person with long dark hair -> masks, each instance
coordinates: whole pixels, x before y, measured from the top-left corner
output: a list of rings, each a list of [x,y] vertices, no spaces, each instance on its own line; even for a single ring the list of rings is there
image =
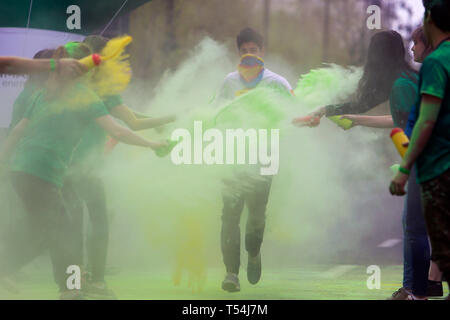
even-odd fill
[[[425,255],[421,255],[421,251],[416,251],[416,247],[421,248],[415,244],[421,243],[424,244],[424,237],[426,232],[424,223],[422,223],[423,217],[419,186],[414,178],[410,178],[408,182],[409,193],[405,202],[403,217],[404,247],[403,246],[404,262],[403,287],[392,294],[392,299],[405,299],[412,291],[412,285],[414,277],[414,264],[417,270],[417,262],[421,265],[424,258],[429,256],[428,252],[425,248]],[[352,127],[357,126],[364,126],[378,128],[394,128],[394,123],[391,116],[343,115],[342,119],[348,119],[352,121]],[[431,44],[427,41],[424,31],[422,27],[419,27],[412,33],[411,38],[414,44],[412,50],[415,62],[422,63],[427,56],[433,51]],[[443,296],[442,279],[442,274],[435,262],[430,261],[429,279],[427,289],[427,297]],[[415,116],[416,110],[416,105],[414,104],[409,114],[408,122],[405,128],[406,135],[410,137],[415,123],[417,120]],[[417,254],[412,254],[413,252],[417,252]],[[427,248],[423,244],[422,247]]]
[[[404,238],[403,245],[403,286],[392,294],[390,299],[399,300],[407,299],[409,295],[413,292],[417,295],[417,284],[419,284],[419,292],[423,291],[420,287],[424,286],[424,279],[430,255],[430,249],[428,245],[428,241],[425,223],[423,216],[420,195],[420,188],[413,173],[408,182],[408,193],[405,200],[402,222]],[[357,126],[364,126],[378,128],[392,128],[395,126],[392,115],[382,116],[354,115],[343,115],[342,119],[348,119],[352,121],[352,127]],[[411,38],[414,44],[412,50],[415,62],[422,63],[427,56],[431,53],[433,49],[426,39],[425,34],[421,26],[412,33]],[[441,279],[441,274],[437,266],[430,260],[429,277],[426,294],[427,297],[443,296],[443,291]],[[395,82],[391,95],[390,101],[391,111],[402,110],[402,96],[405,94],[400,89],[404,80],[401,78]],[[414,118],[415,112],[415,103],[409,113],[409,117],[407,122],[403,128],[409,138],[416,119]]]
[[[322,107],[315,111],[313,115],[318,117],[351,114],[359,114],[364,113],[393,98],[392,95],[397,93],[392,89],[396,83],[410,92],[406,94],[409,98],[414,97],[414,92],[418,78],[416,72],[406,59],[406,53],[404,43],[401,35],[397,32],[392,30],[390,31],[382,31],[373,35],[370,41],[367,58],[364,67],[363,75],[359,82],[356,101]],[[405,104],[409,107],[405,110],[391,110],[392,117],[396,126],[403,127],[406,125],[411,105]]]
[[[396,31],[382,31],[374,35],[371,39],[366,63],[364,67],[363,75],[359,83],[356,102],[352,102],[326,106],[313,113],[316,116],[323,116],[344,115],[340,118],[352,120],[352,126],[360,125],[381,128],[389,128],[398,127],[405,129],[408,123],[409,115],[418,93],[418,74],[410,65],[406,59],[406,53],[403,38]],[[403,286],[392,294],[390,299],[399,300],[405,300],[412,294],[418,297],[427,297],[428,273],[430,262],[430,251],[426,229],[421,209],[419,185],[415,182],[415,177],[411,176],[408,188],[408,195],[405,201],[403,213],[403,222],[404,244],[403,250],[404,258],[404,269]],[[381,116],[374,116],[356,115],[367,111],[386,101],[389,101],[391,115]],[[425,54],[426,47],[424,43],[422,52],[414,47],[416,60]]]

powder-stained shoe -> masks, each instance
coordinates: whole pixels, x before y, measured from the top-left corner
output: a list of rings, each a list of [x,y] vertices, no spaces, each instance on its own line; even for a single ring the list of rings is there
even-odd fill
[[[240,291],[240,287],[238,275],[234,273],[230,273],[230,272],[226,274],[225,278],[222,283],[222,289],[229,292],[236,292]]]
[[[386,300],[408,300],[408,296],[412,293],[410,291],[402,287],[401,288],[394,292],[391,297],[390,297]]]
[[[85,298],[83,294],[80,290],[65,290],[60,293],[60,300],[85,300]]]
[[[250,254],[248,255],[247,276],[248,281],[252,284],[256,284],[260,280],[261,274],[261,256],[260,251],[256,256],[252,257]]]
[[[443,292],[442,282],[438,281],[434,281],[428,280],[427,292],[427,296],[430,297],[442,297],[444,293]]]
[[[101,300],[117,300],[117,297],[113,291],[107,287],[106,283],[102,282],[103,283],[98,283],[88,282],[84,287],[82,290],[85,295],[90,298]]]

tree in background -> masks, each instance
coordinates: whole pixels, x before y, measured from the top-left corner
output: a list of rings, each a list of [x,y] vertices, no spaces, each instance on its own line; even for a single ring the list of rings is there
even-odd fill
[[[406,23],[398,24],[398,13],[411,15],[412,11],[406,1],[372,0],[281,0],[274,1],[266,0],[207,0],[153,0],[130,13],[129,33],[135,38],[131,47],[132,66],[136,77],[145,80],[147,87],[157,83],[166,70],[174,70],[187,56],[192,49],[206,36],[226,44],[232,51],[236,50],[234,37],[243,27],[250,26],[264,34],[267,42],[267,59],[282,61],[289,66],[293,74],[299,75],[321,65],[323,61],[347,65],[361,65],[366,55],[366,50],[371,34],[379,30],[368,30],[366,26],[367,14],[367,7],[372,4],[380,5],[382,12],[382,28],[387,29],[398,25],[398,30],[409,31],[413,28]]]
[[[267,45],[269,41],[269,37],[270,19],[270,14],[271,0],[264,0],[264,7],[263,24],[263,28],[264,30],[263,35],[265,39],[266,45]]]

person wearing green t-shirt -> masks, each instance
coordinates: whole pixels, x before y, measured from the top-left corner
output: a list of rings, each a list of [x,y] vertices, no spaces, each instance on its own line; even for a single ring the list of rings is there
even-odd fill
[[[439,267],[450,286],[450,129],[450,20],[450,0],[424,0],[425,14],[423,26],[427,39],[435,50],[424,60],[419,77],[419,101],[416,109],[417,121],[413,129],[408,149],[402,162],[399,171],[392,180],[389,189],[392,195],[405,195],[405,186],[414,163],[417,169],[417,180],[421,186],[422,201],[427,228],[432,248],[432,257]]]
[[[28,107],[30,100],[30,98],[35,91],[44,86],[46,79],[48,80],[49,72],[39,72],[30,74],[24,85],[23,89],[19,94],[14,102],[13,107],[11,121],[6,133],[8,135],[23,117]],[[10,203],[9,208],[9,223],[4,224],[5,236],[6,238],[10,237],[14,238],[16,232],[20,232],[24,228],[25,221],[24,221],[19,199],[17,197],[10,183],[5,183],[5,190]],[[52,57],[54,50],[43,49],[37,52],[33,57],[33,59],[49,59]],[[2,172],[6,172],[7,168],[0,165],[0,177]],[[8,287],[15,287],[11,280],[11,285]],[[3,182],[7,182],[6,178]]]
[[[75,235],[75,249],[78,265],[83,265],[84,248],[83,219],[83,202],[87,209],[91,224],[90,233],[86,244],[87,253],[88,271],[85,284],[83,288],[83,293],[94,298],[115,298],[114,292],[107,287],[104,279],[109,235],[109,228],[105,189],[103,181],[98,174],[102,167],[105,151],[105,145],[108,138],[106,132],[94,121],[86,130],[80,142],[72,155],[70,173],[64,182],[63,195],[69,209],[73,222],[73,227]],[[159,117],[149,117],[135,112],[125,105],[120,95],[110,95],[102,98],[106,108],[111,115],[125,123],[132,131],[154,128],[176,120],[174,116]],[[87,37],[83,42],[94,52],[101,52],[109,39],[96,35]]]
[[[88,264],[89,276],[83,290],[85,294],[94,297],[100,297],[115,298],[115,294],[107,287],[104,279],[106,262],[109,231],[105,189],[103,181],[98,174],[102,167],[105,153],[105,145],[108,138],[104,130],[97,123],[92,123],[87,129],[72,156],[70,173],[67,177],[63,190],[64,197],[69,206],[76,238],[76,254],[79,265],[83,265],[83,251],[84,245],[83,224],[83,201],[89,213],[91,225],[91,231],[87,241]],[[133,131],[148,129],[160,126],[175,120],[173,116],[155,118],[145,117],[135,113],[125,105],[119,95],[103,97],[104,103],[109,113],[126,124]]]
[[[23,91],[18,95],[13,105],[13,109],[11,121],[9,126],[8,131],[9,132],[14,128],[23,117],[26,111],[28,104],[29,99],[34,92],[39,88],[43,87],[44,84],[49,75],[48,72],[40,72],[42,73],[31,74],[26,82],[25,82]],[[54,54],[54,50],[43,49],[39,51],[34,55],[33,59],[49,59]]]
[[[50,249],[55,279],[61,292],[60,299],[77,299],[83,297],[78,290],[70,290],[66,287],[67,267],[73,265],[75,261],[70,223],[61,193],[61,189],[70,164],[71,155],[83,136],[84,130],[94,121],[110,135],[123,143],[154,149],[166,146],[166,143],[152,142],[137,135],[127,128],[118,124],[109,114],[102,100],[93,92],[79,81],[75,81],[60,73],[52,73],[49,78],[46,88],[33,93],[32,100],[23,118],[10,133],[0,154],[0,162],[9,163],[11,156],[14,155],[11,164],[11,180],[15,190],[23,202],[29,221],[29,231],[17,235],[16,241],[5,244],[6,248],[0,255],[0,278],[7,276],[26,264],[46,249]],[[68,55],[63,46],[55,50],[55,57]]]

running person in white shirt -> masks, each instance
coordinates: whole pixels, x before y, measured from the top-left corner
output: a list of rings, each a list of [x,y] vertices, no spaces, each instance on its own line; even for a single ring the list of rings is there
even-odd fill
[[[241,291],[238,277],[240,265],[240,219],[245,203],[248,208],[248,218],[246,226],[245,247],[248,253],[247,277],[250,284],[256,284],[261,278],[261,256],[260,252],[265,226],[265,213],[272,180],[272,176],[254,176],[250,174],[236,172],[236,179],[223,179],[224,184],[223,201],[224,205],[222,214],[221,247],[227,274],[222,284],[222,289],[229,292]],[[256,87],[266,86],[279,88],[293,94],[292,88],[286,79],[264,67],[264,52],[263,37],[251,28],[245,28],[237,35],[237,45],[241,59],[238,70],[227,75],[217,97],[219,101],[230,100]],[[236,180],[252,186],[250,190],[242,191]],[[231,196],[229,190],[233,191]]]

